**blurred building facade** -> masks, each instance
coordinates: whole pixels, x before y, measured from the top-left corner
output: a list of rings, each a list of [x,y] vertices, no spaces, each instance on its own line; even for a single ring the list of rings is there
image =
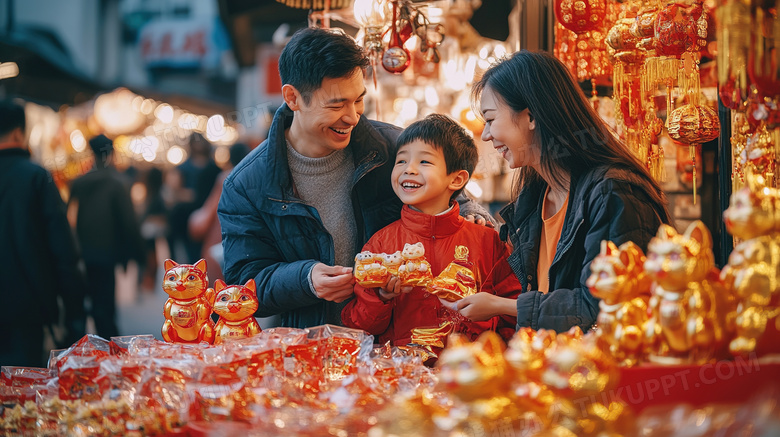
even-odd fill
[[[216,2],[209,0],[73,0],[65,2],[53,0],[0,0],[0,39],[3,44],[0,54],[0,62],[14,61],[19,64],[19,76],[0,81],[0,92],[7,96],[15,96],[50,105],[78,105],[92,98],[97,93],[123,86],[151,97],[201,113],[215,112],[214,107],[225,112],[235,106],[237,69],[224,28],[220,21]],[[54,80],[58,87],[46,85]],[[35,84],[43,85],[36,90]]]

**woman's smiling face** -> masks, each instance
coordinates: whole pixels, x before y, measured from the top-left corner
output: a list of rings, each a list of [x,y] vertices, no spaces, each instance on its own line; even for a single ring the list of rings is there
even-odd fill
[[[511,168],[519,168],[525,166],[530,166],[538,169],[540,160],[539,153],[539,148],[535,140],[534,131],[537,126],[528,109],[516,113],[489,87],[485,87],[481,95],[480,106],[481,113],[486,123],[481,136],[482,141],[491,141],[494,147],[510,165]]]

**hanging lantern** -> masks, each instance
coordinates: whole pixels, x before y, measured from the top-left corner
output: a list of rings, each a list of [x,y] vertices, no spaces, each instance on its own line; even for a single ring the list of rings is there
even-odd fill
[[[554,9],[558,22],[564,27],[569,30],[576,33],[582,33],[597,29],[603,25],[606,13],[606,0],[557,0]]]
[[[689,145],[690,157],[693,164],[693,188],[694,204],[696,201],[696,149],[697,145],[716,139],[719,135],[720,131],[720,127],[718,115],[716,111],[708,106],[689,103],[674,110],[669,114],[666,125],[669,136],[674,140]]]

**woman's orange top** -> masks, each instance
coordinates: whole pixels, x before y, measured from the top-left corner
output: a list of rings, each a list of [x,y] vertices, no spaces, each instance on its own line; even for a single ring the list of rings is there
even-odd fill
[[[562,207],[553,215],[545,220],[543,211],[542,213],[543,225],[541,234],[539,256],[537,267],[538,285],[538,290],[546,294],[549,290],[549,282],[548,271],[554,259],[556,252],[558,243],[561,236],[563,226],[567,209],[568,199],[568,193]],[[546,210],[547,195],[549,194],[549,186],[543,201],[542,211]]]

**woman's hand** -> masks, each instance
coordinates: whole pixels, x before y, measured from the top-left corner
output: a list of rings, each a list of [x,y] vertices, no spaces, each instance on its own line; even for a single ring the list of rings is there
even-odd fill
[[[516,300],[502,297],[487,293],[477,293],[454,302],[450,302],[440,299],[443,305],[461,313],[465,317],[473,321],[485,321],[495,316],[506,315],[517,315]]]

